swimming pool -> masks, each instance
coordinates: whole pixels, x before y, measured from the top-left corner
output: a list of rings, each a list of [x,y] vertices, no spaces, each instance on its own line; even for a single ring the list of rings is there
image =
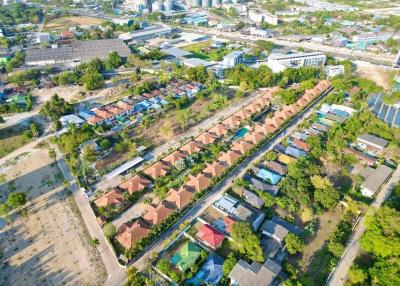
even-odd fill
[[[233,135],[232,140],[235,140],[243,138],[245,135],[246,134],[249,132],[249,128],[244,127],[235,132],[234,137]]]

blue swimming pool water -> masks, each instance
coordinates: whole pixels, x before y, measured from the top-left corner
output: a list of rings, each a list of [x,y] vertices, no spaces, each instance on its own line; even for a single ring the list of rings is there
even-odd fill
[[[247,134],[249,131],[249,129],[244,127],[245,128],[242,128],[235,132],[234,137],[233,135],[232,140],[236,140],[244,137],[246,133]]]
[[[185,281],[185,285],[187,285],[200,286],[202,282],[202,278],[204,274],[202,271],[198,271],[194,277],[190,279],[188,279]]]

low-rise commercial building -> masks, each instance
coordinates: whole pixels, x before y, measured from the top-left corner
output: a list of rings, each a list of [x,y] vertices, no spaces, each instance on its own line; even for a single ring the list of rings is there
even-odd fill
[[[381,187],[388,179],[394,170],[385,165],[379,165],[376,169],[370,168],[372,167],[367,167],[364,171],[365,182],[361,184],[361,192],[364,196],[369,197],[373,197]]]
[[[307,53],[303,53],[283,54],[271,54],[268,58],[267,66],[274,72],[280,72],[284,70],[289,67],[291,68],[304,67],[310,66],[315,67],[324,66],[326,59],[326,55],[322,53],[316,52],[311,52]]]

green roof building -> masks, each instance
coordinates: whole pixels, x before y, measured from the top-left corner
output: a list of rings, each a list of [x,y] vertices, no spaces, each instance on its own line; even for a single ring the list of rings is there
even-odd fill
[[[183,272],[185,272],[185,271],[196,263],[196,261],[200,255],[201,249],[199,246],[192,242],[187,242],[179,251],[179,252],[174,255],[171,259],[171,263]]]
[[[19,94],[12,97],[12,102],[16,102],[15,103],[23,105],[26,104],[26,95],[23,94]]]

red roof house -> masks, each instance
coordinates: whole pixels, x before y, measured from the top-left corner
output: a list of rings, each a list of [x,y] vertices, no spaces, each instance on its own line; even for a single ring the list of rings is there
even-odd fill
[[[148,186],[152,183],[148,180],[138,175],[133,176],[133,177],[119,185],[119,188],[130,193],[131,194],[142,191]]]
[[[94,203],[95,203],[97,207],[106,207],[112,205],[117,205],[121,204],[124,200],[124,196],[122,192],[116,189],[110,191],[95,200]]]
[[[128,249],[132,247],[135,243],[136,242],[142,238],[146,237],[149,233],[150,231],[150,227],[145,221],[140,218],[134,222],[130,225],[126,224],[123,224],[119,227],[117,236],[116,237],[117,241],[126,249]]]
[[[202,173],[200,173],[195,176],[191,175],[189,175],[189,178],[186,184],[186,186],[188,186],[194,189],[195,191],[200,192],[206,189],[211,185],[212,181],[211,179],[204,174]]]
[[[191,141],[181,147],[180,150],[185,152],[190,155],[198,152],[201,151],[202,147],[201,142]]]
[[[143,172],[148,175],[155,179],[161,176],[165,176],[168,172],[170,168],[166,163],[162,161],[159,161],[144,170]]]
[[[207,224],[204,224],[198,231],[196,235],[204,244],[215,250],[220,247],[225,238],[225,235],[211,226]]]

